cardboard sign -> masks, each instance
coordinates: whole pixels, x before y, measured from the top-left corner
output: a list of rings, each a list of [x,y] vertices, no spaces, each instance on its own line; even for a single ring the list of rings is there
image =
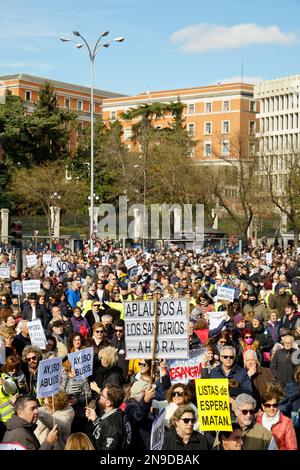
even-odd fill
[[[156,345],[156,357],[159,359],[188,359],[188,303],[187,299],[160,299],[158,303],[157,338]],[[124,312],[126,343],[126,359],[143,358],[148,359],[152,359],[152,354],[154,331],[155,300],[149,300],[147,301],[140,301],[124,302]]]
[[[56,357],[40,361],[38,368],[37,387],[37,398],[44,398],[55,395],[59,392],[61,372],[62,370],[62,357]]]
[[[10,266],[4,265],[0,265],[0,278],[5,279],[9,279],[10,277]]]
[[[161,450],[163,445],[164,437],[165,422],[166,410],[164,409],[158,416],[155,420],[152,425],[151,431],[150,446],[150,450]]]
[[[271,265],[272,263],[272,253],[266,253],[265,259],[266,257],[266,263],[267,265]]]
[[[51,266],[52,262],[52,258],[51,254],[43,254],[42,259],[42,264],[45,265]]]
[[[5,443],[1,442],[0,445],[0,451],[15,450],[27,450],[27,448],[17,442],[7,442]]]
[[[23,293],[38,293],[40,290],[40,280],[24,280],[23,282],[22,280],[22,285]]]
[[[42,324],[40,319],[36,319],[27,323],[29,335],[30,336],[31,344],[43,350],[47,346],[47,342]]]
[[[34,253],[33,255],[26,255],[26,263],[28,268],[36,266],[38,263],[37,257]]]
[[[217,295],[217,299],[220,300],[224,300],[229,302],[233,302],[235,289],[233,288],[222,286],[218,286]]]
[[[14,295],[22,295],[23,291],[22,290],[22,285],[21,281],[16,280],[11,283],[12,293]]]
[[[201,362],[203,361],[205,354],[207,350],[208,349],[204,348],[192,351],[189,352],[189,359],[183,359],[169,360],[168,363],[169,375],[172,385],[176,383],[181,383],[185,384],[194,379],[201,377]]]
[[[86,348],[79,351],[67,354],[71,365],[75,372],[75,377],[77,381],[83,380],[93,374],[93,360],[94,354],[93,349],[92,347]]]
[[[228,379],[196,379],[195,383],[200,430],[201,432],[208,431],[232,431],[229,396],[229,392]]]
[[[127,269],[128,270],[129,270],[134,267],[137,266],[137,263],[135,258],[133,257],[127,260],[125,260],[125,265]]]
[[[227,312],[221,311],[219,312],[209,312],[209,330],[211,330],[217,328],[220,324],[227,316]]]

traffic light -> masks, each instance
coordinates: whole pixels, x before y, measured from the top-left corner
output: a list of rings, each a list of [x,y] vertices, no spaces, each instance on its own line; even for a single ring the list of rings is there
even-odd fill
[[[21,248],[22,244],[22,223],[20,222],[12,222],[10,226],[10,236],[12,237],[11,244],[13,246],[15,246],[15,248]]]

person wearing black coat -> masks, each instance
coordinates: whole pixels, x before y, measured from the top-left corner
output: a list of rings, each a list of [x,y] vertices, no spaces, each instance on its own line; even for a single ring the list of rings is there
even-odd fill
[[[118,353],[116,349],[110,346],[108,346],[99,351],[98,360],[99,358],[99,364],[96,368],[94,376],[94,381],[96,384],[96,388],[90,387],[98,393],[108,384],[113,385],[117,385],[122,387],[123,383],[123,373],[122,369],[118,365]]]
[[[28,321],[31,321],[35,319],[40,319],[43,327],[46,331],[48,323],[48,315],[45,306],[37,304],[37,294],[33,293],[29,294],[28,299],[29,303],[27,303],[23,304],[21,313],[22,319],[24,319]]]
[[[194,409],[187,405],[184,405],[177,408],[170,420],[170,430],[165,432],[164,440],[162,450],[172,451],[175,450],[181,451],[188,450],[208,450],[208,446],[206,438],[201,434],[193,429],[196,419]]]
[[[118,353],[118,364],[121,368],[123,372],[123,378],[126,382],[128,375],[128,369],[129,361],[125,359],[126,355],[125,335],[125,331],[124,320],[119,320],[113,325],[114,329],[114,333],[111,340],[111,346],[117,349]]]
[[[274,344],[272,337],[270,333],[264,325],[262,319],[259,317],[255,317],[252,321],[252,330],[254,335],[254,339],[259,342],[259,349],[262,354],[264,358],[263,353],[270,352]],[[263,359],[262,361],[262,365],[264,365],[265,361]]]
[[[284,348],[276,351],[272,359],[270,367],[272,373],[276,380],[280,382],[285,385],[289,382],[294,382],[294,377],[295,371],[297,366],[292,359],[293,353],[297,350],[293,347],[294,339],[291,335],[286,335],[282,337],[282,341]]]

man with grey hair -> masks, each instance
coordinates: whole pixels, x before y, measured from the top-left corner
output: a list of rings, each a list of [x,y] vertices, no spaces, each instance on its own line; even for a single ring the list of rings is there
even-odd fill
[[[257,403],[257,407],[259,408],[261,404],[263,396],[266,390],[267,383],[275,379],[274,378],[269,368],[261,367],[258,361],[256,352],[253,350],[246,350],[244,354],[244,366],[251,381],[252,387],[252,393]]]
[[[252,393],[252,389],[251,382],[246,370],[235,364],[235,360],[236,352],[233,346],[223,346],[220,350],[220,357],[221,365],[211,370],[210,378],[222,378],[233,379],[238,382],[238,387],[244,391],[248,393]]]
[[[283,348],[276,351],[271,362],[270,368],[275,378],[285,386],[289,382],[294,382],[294,376],[297,365],[292,359],[293,353],[297,350],[294,346],[294,337],[290,335],[286,335],[282,337],[281,341],[283,345]]]
[[[277,446],[271,432],[256,422],[255,417],[256,400],[253,397],[244,393],[239,395],[238,395],[235,401],[235,412],[238,424],[239,424],[242,430],[243,440],[244,443],[243,450],[277,450]]]

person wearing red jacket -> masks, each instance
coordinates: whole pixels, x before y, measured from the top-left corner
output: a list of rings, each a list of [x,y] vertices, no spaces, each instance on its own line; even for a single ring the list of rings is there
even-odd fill
[[[279,450],[297,450],[297,442],[295,430],[291,419],[285,416],[278,408],[279,400],[280,398],[276,390],[267,390],[263,397],[262,404],[263,413],[257,418],[257,422],[270,431],[271,431]]]

